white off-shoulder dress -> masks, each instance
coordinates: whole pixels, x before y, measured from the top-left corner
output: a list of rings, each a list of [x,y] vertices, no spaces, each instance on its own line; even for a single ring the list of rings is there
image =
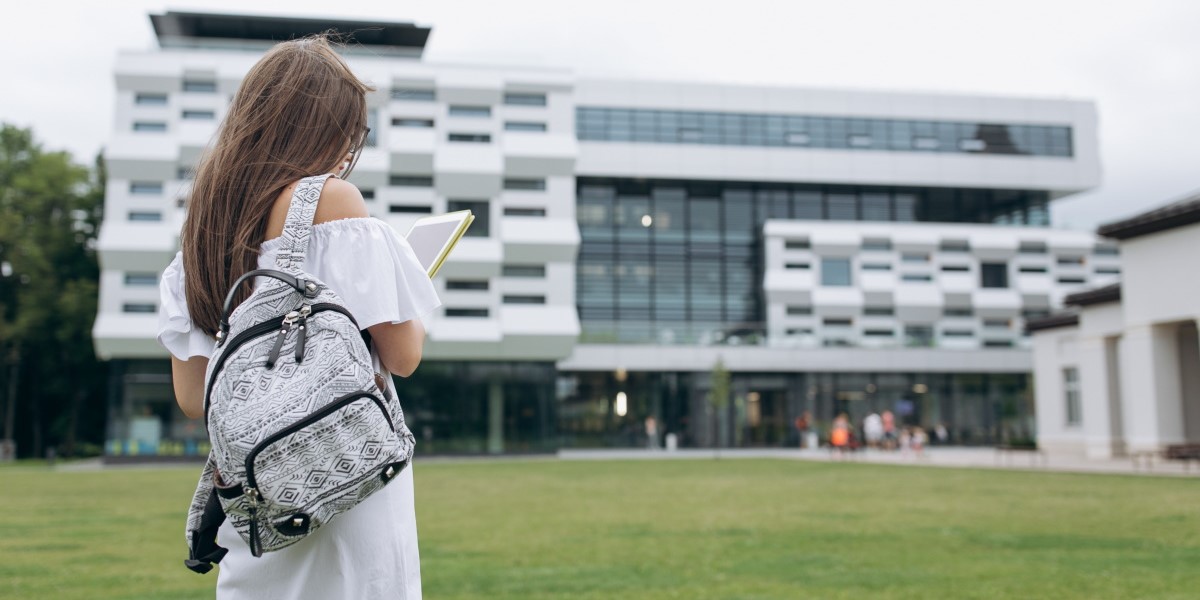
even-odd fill
[[[228,520],[220,528],[216,542],[230,551],[219,564],[216,597],[223,600],[244,599],[421,599],[421,582],[411,465],[398,479],[297,544],[255,558]],[[385,322],[398,323],[423,317],[442,304],[434,287],[407,241],[384,222],[374,218],[353,218],[314,224],[303,268],[337,292],[362,328]],[[161,279],[158,341],[175,357],[185,360],[195,356],[210,357],[216,341],[192,325],[186,303],[181,252],[166,268]],[[282,240],[277,237],[262,244],[258,268],[275,268],[275,255]],[[403,406],[404,394],[397,394],[393,381],[388,383]]]

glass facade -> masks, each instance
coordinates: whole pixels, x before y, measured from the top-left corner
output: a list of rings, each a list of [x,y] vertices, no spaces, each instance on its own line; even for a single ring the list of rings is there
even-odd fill
[[[763,311],[760,285],[763,279],[762,228],[765,218],[860,220],[864,215],[892,221],[988,222],[999,220],[1044,225],[1030,220],[1045,212],[1046,192],[974,189],[916,188],[597,178],[578,177],[577,182],[577,218],[581,234],[576,273],[576,301],[583,330],[580,342],[710,343],[733,339],[751,343],[763,337]]]
[[[834,416],[844,412],[857,427],[869,412],[894,411],[898,424],[924,427],[929,432],[942,423],[950,433],[947,443],[971,445],[1032,438],[1034,425],[1032,395],[1027,374],[1000,375],[919,373],[731,373],[730,401],[718,409],[709,400],[712,376],[704,372],[560,372],[556,389],[559,444],[564,448],[645,447],[650,444],[645,425],[647,417],[655,417],[661,448],[665,434],[674,432],[681,447],[797,447],[800,438],[794,421],[807,410],[813,417],[819,437],[825,442]],[[623,407],[615,400],[621,391],[626,395]]]
[[[837,117],[806,115],[735,113],[580,106],[576,110],[577,138],[584,141],[751,146],[947,153],[1026,155],[1046,157],[1073,157],[1072,127],[1067,126]]]

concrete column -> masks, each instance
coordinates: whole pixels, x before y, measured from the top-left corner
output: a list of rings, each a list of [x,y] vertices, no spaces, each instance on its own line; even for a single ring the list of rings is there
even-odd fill
[[[488,439],[487,448],[489,453],[494,454],[504,453],[504,398],[502,381],[496,380],[490,380],[488,387]]]
[[[1181,401],[1183,409],[1184,438],[1187,443],[1200,443],[1200,326],[1191,321],[1178,327],[1178,337],[1181,377]]]
[[[1127,328],[1120,344],[1120,361],[1124,368],[1121,388],[1122,412],[1125,418],[1125,435],[1129,450],[1134,452],[1160,450],[1164,445],[1180,443],[1184,439],[1180,368],[1176,330],[1175,325],[1140,325]]]
[[[1108,367],[1105,348],[1105,338],[1096,336],[1084,338],[1079,341],[1079,382],[1081,409],[1081,424],[1084,435],[1086,455],[1090,458],[1101,458],[1106,459],[1112,457],[1112,425],[1109,407],[1110,397]],[[1066,407],[1060,407],[1065,413]]]

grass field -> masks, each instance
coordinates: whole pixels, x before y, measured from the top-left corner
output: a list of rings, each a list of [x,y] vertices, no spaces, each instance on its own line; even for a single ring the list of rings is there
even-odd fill
[[[581,462],[551,461],[418,462],[415,470],[424,592],[429,599],[500,598],[1194,598],[1200,595],[1200,481],[1185,479],[964,470],[765,460]],[[183,568],[182,524],[197,468],[54,472],[34,467],[0,467],[0,598],[212,598],[215,575],[198,576]]]

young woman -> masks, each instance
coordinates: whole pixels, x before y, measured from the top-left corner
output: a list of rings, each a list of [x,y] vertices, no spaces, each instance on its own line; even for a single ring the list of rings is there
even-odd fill
[[[179,406],[188,417],[202,417],[205,370],[213,350],[223,297],[239,275],[256,268],[273,268],[293,188],[302,177],[327,174],[318,202],[304,268],[339,294],[359,324],[370,332],[376,366],[407,378],[420,363],[425,331],[419,318],[442,304],[409,244],[384,222],[369,217],[360,191],[343,179],[352,170],[368,137],[366,94],[374,89],[359,80],[322,35],[275,45],[246,75],[215,140],[198,166],[181,235],[181,251],[164,271],[160,286],[159,341],[172,355],[173,382]],[[395,481],[298,543],[255,559],[228,520],[221,526],[217,542],[230,551],[219,564],[216,596],[221,599],[302,598],[420,598],[421,590],[411,466]]]

